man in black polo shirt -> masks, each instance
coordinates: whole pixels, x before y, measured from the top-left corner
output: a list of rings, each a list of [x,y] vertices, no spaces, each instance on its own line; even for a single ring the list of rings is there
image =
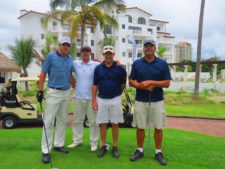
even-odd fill
[[[121,105],[122,103],[120,95],[121,95],[126,83],[126,78],[127,74],[125,70],[122,66],[117,65],[113,60],[115,55],[113,46],[104,46],[103,53],[105,60],[102,64],[98,65],[95,69],[94,76],[94,81],[92,89],[92,106],[94,110],[97,110],[96,122],[100,127],[100,134],[101,138],[102,146],[98,154],[99,158],[104,156],[107,150],[106,143],[107,127],[107,123],[110,121],[112,124],[113,148],[112,151],[112,155],[114,158],[118,158],[119,154],[117,146],[118,136],[119,132],[118,123],[123,123],[123,114]],[[98,98],[97,95],[97,90],[98,92]]]
[[[129,85],[136,88],[136,93],[134,111],[134,122],[137,127],[137,149],[134,155],[130,159],[131,161],[135,161],[143,157],[144,154],[143,147],[145,135],[145,128],[151,127],[155,128],[154,136],[155,140],[156,150],[155,159],[162,165],[166,165],[166,160],[165,160],[161,151],[161,148],[163,136],[162,128],[166,126],[166,117],[165,110],[164,106],[163,87],[169,87],[171,78],[170,72],[167,63],[163,60],[155,56],[156,46],[154,40],[144,40],[143,46],[144,58],[137,60],[133,63],[131,73],[129,79]]]

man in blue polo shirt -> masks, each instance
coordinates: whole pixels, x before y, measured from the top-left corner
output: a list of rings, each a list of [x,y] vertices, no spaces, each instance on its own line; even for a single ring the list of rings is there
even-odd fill
[[[68,109],[70,101],[70,83],[74,88],[74,79],[72,73],[72,64],[73,60],[71,56],[68,54],[70,50],[71,46],[70,39],[66,37],[61,40],[58,49],[59,50],[49,53],[46,58],[43,65],[40,76],[38,86],[37,100],[41,103],[43,98],[43,87],[47,73],[48,75],[48,88],[46,98],[46,105],[45,110],[44,117],[43,121],[46,129],[46,134],[43,127],[42,138],[42,143],[41,147],[42,151],[42,163],[49,163],[51,161],[49,152],[52,148],[53,140],[53,133],[55,118],[56,120],[55,134],[54,145],[54,150],[60,152],[64,154],[68,153],[68,150],[64,148],[64,144],[65,132],[67,123],[67,119]],[[48,142],[46,142],[46,138],[45,133],[47,136]]]
[[[136,88],[136,93],[134,111],[134,115],[133,120],[137,127],[137,149],[134,155],[130,159],[131,161],[135,161],[143,157],[144,155],[143,147],[145,135],[145,128],[151,127],[155,128],[154,136],[156,148],[156,152],[155,157],[158,162],[162,165],[166,165],[167,161],[165,160],[161,151],[161,148],[163,136],[162,128],[166,126],[166,117],[165,110],[164,106],[163,87],[169,87],[171,78],[170,72],[167,63],[163,60],[155,56],[156,46],[154,40],[144,40],[143,46],[144,58],[137,60],[133,63],[131,73],[129,79],[129,85]]]
[[[119,130],[118,123],[123,123],[123,114],[121,104],[121,99],[120,95],[121,95],[126,83],[126,78],[127,74],[125,70],[122,66],[116,64],[113,60],[115,55],[113,46],[105,46],[103,50],[103,55],[105,59],[103,63],[97,66],[94,73],[94,81],[92,89],[92,106],[94,110],[97,110],[96,123],[98,123],[100,127],[100,133],[102,145],[101,149],[98,153],[98,157],[100,158],[104,156],[107,150],[106,142],[107,128],[107,123],[110,121],[112,124],[112,131],[113,143],[112,156],[117,159],[119,156],[117,145]],[[97,90],[98,92],[98,99],[97,96]]]

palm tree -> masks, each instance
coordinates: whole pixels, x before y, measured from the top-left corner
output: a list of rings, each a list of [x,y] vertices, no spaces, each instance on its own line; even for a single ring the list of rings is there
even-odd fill
[[[28,75],[27,68],[31,62],[34,57],[36,56],[33,50],[33,49],[36,44],[36,42],[31,38],[27,38],[29,39],[22,39],[20,40],[16,39],[15,42],[15,46],[10,45],[9,48],[11,52],[12,58],[12,59],[16,64],[22,68],[24,77],[27,77]],[[25,84],[26,91],[28,91],[29,90],[27,81]]]
[[[52,51],[51,45],[55,45],[59,43],[58,42],[55,38],[55,34],[49,31],[45,34],[45,44],[41,51],[41,52],[44,57],[51,51]]]
[[[164,55],[167,50],[167,48],[162,46],[163,47],[159,47],[156,53],[157,53],[157,55],[161,58],[163,58]]]
[[[108,45],[115,46],[116,38],[115,37],[111,37],[109,38],[108,37],[104,38],[104,39],[99,41],[98,44],[99,45],[102,50],[104,46]]]
[[[59,15],[60,13],[62,23],[66,22],[70,22],[71,23],[70,36],[72,40],[76,37],[80,27],[81,31],[81,46],[83,46],[85,34],[86,26],[88,25],[92,25],[95,29],[99,21],[101,29],[105,29],[104,28],[106,24],[111,26],[115,28],[118,28],[118,22],[114,18],[109,15],[105,11],[101,10],[102,7],[106,8],[110,8],[115,7],[119,10],[124,9],[123,0],[100,0],[96,2],[97,1],[91,0],[51,0],[50,3],[50,7],[51,5],[52,12],[50,17],[55,17]],[[55,9],[59,7],[66,10],[61,11]]]
[[[198,37],[197,54],[196,71],[195,81],[194,98],[197,99],[199,98],[199,86],[200,74],[200,70],[201,54],[202,38],[203,26],[204,10],[205,4],[205,0],[201,0],[200,14],[199,18],[199,22]]]

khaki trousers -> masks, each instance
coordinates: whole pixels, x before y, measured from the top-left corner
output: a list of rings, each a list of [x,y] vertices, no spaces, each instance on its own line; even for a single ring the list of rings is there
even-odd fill
[[[99,127],[97,123],[96,125],[96,113],[92,108],[92,100],[86,100],[76,99],[75,97],[74,104],[74,112],[72,128],[73,132],[73,140],[75,144],[78,144],[83,142],[83,124],[85,117],[85,115],[87,115],[89,127],[90,127],[90,145],[93,146],[97,146],[98,142],[99,134]]]
[[[70,98],[70,90],[59,90],[51,89],[49,88],[47,92],[46,99],[46,106],[44,115],[44,119],[43,121],[46,127],[46,131],[48,139],[49,147],[50,151],[52,149],[54,130],[54,124],[56,118],[55,134],[54,145],[55,147],[59,147],[64,146],[65,133],[67,124],[68,106],[69,108]],[[43,127],[42,136],[42,143],[41,147],[43,153],[48,153],[47,145],[45,135],[44,129]]]

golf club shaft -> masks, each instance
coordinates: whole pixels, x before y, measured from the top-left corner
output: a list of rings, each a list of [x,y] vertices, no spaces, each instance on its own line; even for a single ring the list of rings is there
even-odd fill
[[[149,105],[148,120],[148,158],[149,156],[148,161],[148,169],[150,169],[150,138],[151,140],[150,135],[150,128],[151,124],[150,126],[151,119],[151,115],[152,111],[150,110],[152,110],[151,103],[151,91],[149,91]]]
[[[45,124],[44,120],[45,122],[45,119],[42,107],[42,103],[40,101],[40,106],[42,113],[43,125],[45,136],[46,141],[47,145],[48,153],[50,157],[50,163],[51,169],[52,169],[52,163],[50,153],[50,148],[49,147],[47,133]]]

